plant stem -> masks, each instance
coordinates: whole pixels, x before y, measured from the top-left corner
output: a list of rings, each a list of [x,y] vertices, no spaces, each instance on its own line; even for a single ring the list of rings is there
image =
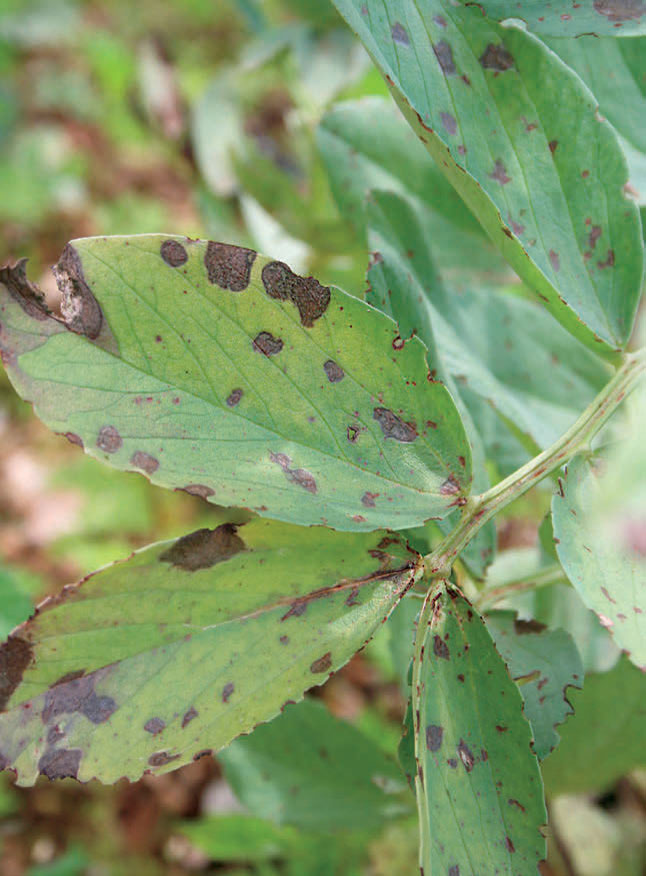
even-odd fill
[[[455,559],[483,525],[505,507],[563,464],[577,452],[587,447],[594,436],[605,423],[621,402],[638,383],[646,371],[646,348],[626,356],[623,364],[567,432],[552,445],[509,476],[481,495],[471,496],[464,506],[461,520],[451,533],[425,558],[426,575],[433,578],[448,578]]]
[[[485,591],[475,600],[475,604],[478,609],[494,604],[507,596],[537,589],[567,580],[564,572],[560,564],[556,563],[539,570],[535,573]]]

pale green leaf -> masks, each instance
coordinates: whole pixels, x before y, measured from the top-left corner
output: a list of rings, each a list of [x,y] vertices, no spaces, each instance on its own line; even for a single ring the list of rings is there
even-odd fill
[[[328,831],[372,829],[386,819],[410,811],[401,793],[407,787],[399,767],[383,754],[378,747],[353,726],[333,717],[323,705],[307,700],[297,705],[288,706],[283,714],[270,723],[256,729],[251,735],[237,739],[219,756],[227,778],[239,799],[252,813],[270,818],[280,824],[292,824],[304,830]]]
[[[34,297],[38,291],[25,279],[23,263],[0,274],[7,286],[0,286],[0,348],[12,383],[49,427],[84,445],[87,453],[117,468],[144,472],[154,484],[198,494],[220,505],[247,507],[261,514],[303,525],[321,523],[340,529],[405,528],[445,514],[470,490],[471,466],[469,445],[458,413],[446,386],[429,379],[424,347],[416,338],[400,349],[396,323],[358,299],[295,274],[285,265],[239,247],[158,235],[87,239],[67,246],[56,270],[63,297],[64,320],[48,317]]]
[[[200,818],[184,822],[179,825],[179,832],[195,846],[207,854],[211,860],[222,862],[254,862],[267,861],[282,857],[298,843],[297,833],[291,827],[280,827],[262,818],[243,814],[231,814]]]
[[[646,676],[623,657],[613,670],[603,673],[586,675],[583,691],[571,691],[570,698],[575,713],[560,729],[561,742],[557,749],[541,765],[546,787],[550,795],[591,791],[600,792],[611,786],[613,782],[631,769],[646,766]]]
[[[40,772],[53,779],[71,775],[83,781],[96,777],[109,784],[124,775],[132,781],[146,772],[168,772],[207,751],[220,749],[237,736],[276,716],[287,701],[300,699],[306,689],[321,684],[373,635],[418,573],[419,558],[391,534],[340,534],[321,528],[302,528],[256,519],[240,527],[228,523],[145,548],[126,561],[109,566],[43,603],[33,619],[18,629],[0,651],[0,762],[17,772],[19,784],[32,784]]]
[[[613,480],[607,470],[607,459],[603,456],[578,455],[569,463],[559,491],[552,498],[552,516],[558,556],[568,577],[587,607],[595,611],[602,623],[611,633],[618,646],[627,653],[636,665],[646,670],[646,554],[643,547],[643,505],[640,515],[621,517],[614,524],[597,511],[605,489],[613,489]]]
[[[516,874],[534,873],[545,854],[545,843],[540,831],[546,820],[538,762],[531,748],[531,730],[523,714],[521,697],[481,618],[453,586],[441,584],[438,592],[429,594],[418,627],[413,674],[413,713],[415,720],[416,787],[421,835],[420,865],[425,873],[445,873],[472,876],[484,873]]]
[[[553,0],[549,2],[542,0],[481,0],[476,4],[463,0],[463,5],[477,5],[482,14],[494,20],[518,19],[525,23],[529,30],[539,34],[573,37],[584,37],[588,35],[622,37],[646,33],[646,3],[642,0],[579,0],[575,2],[568,0]]]
[[[629,338],[638,301],[643,270],[643,250],[637,206],[626,198],[623,189],[628,177],[626,163],[613,129],[595,115],[597,103],[578,77],[535,37],[516,28],[503,29],[483,16],[478,8],[456,8],[446,0],[431,0],[423,5],[411,0],[336,0],[336,5],[366,47],[387,80],[402,111],[446,175],[516,272],[544,301],[551,313],[574,335],[596,352],[607,356],[622,348]],[[589,238],[594,225],[602,229],[592,248]]]
[[[550,630],[538,622],[518,620],[514,612],[496,611],[487,615],[486,623],[497,649],[507,664],[511,676],[518,684],[524,703],[524,713],[531,726],[534,739],[534,751],[541,761],[558,745],[559,735],[555,727],[563,723],[572,710],[568,699],[570,687],[582,687],[584,674],[580,656],[574,643],[568,633],[561,629]]]

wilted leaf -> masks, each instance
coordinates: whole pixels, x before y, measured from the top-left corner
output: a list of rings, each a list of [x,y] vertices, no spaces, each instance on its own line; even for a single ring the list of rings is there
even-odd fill
[[[38,301],[38,290],[25,279],[23,263],[0,274],[6,285],[0,289],[1,346],[4,364],[19,393],[34,402],[37,413],[52,429],[85,446],[87,453],[117,468],[144,472],[154,483],[301,524],[322,523],[340,529],[404,528],[444,514],[470,490],[470,450],[460,418],[446,387],[429,377],[422,344],[415,339],[400,348],[396,323],[354,297],[293,273],[287,266],[240,247],[155,234],[127,238],[88,238],[67,246],[55,270],[63,296],[61,321],[47,316]]]
[[[583,691],[572,690],[569,696],[575,712],[560,729],[561,742],[556,750],[543,762],[542,770],[549,795],[589,791],[600,792],[611,786],[614,781],[633,768],[646,765],[646,676],[623,657],[614,669],[603,673],[586,675]]]
[[[504,29],[484,17],[478,8],[457,9],[446,0],[433,0],[421,6],[412,0],[399,0],[387,4],[382,0],[336,0],[337,7],[364,43],[387,80],[402,111],[447,176],[515,271],[544,301],[551,313],[574,335],[596,352],[608,355],[624,346],[631,333],[644,265],[638,211],[621,190],[629,174],[614,130],[595,115],[596,101],[572,72],[536,38],[514,27]],[[597,226],[601,233],[589,237]],[[585,147],[594,141],[594,150]]]
[[[335,718],[320,704],[308,700],[289,707],[274,721],[258,728],[249,736],[237,739],[219,756],[227,778],[241,802],[254,814],[268,817],[277,822],[295,825],[305,830],[362,830],[380,825],[386,817],[404,814],[408,809],[400,793],[405,789],[404,777],[396,764],[390,760],[365,736],[351,725]]]
[[[507,664],[511,676],[518,684],[524,703],[524,713],[531,726],[534,739],[534,751],[541,761],[558,745],[559,735],[555,727],[563,723],[568,715],[573,711],[569,701],[568,687],[583,687],[583,669],[577,649],[569,634],[562,629],[550,630],[538,622],[518,620],[514,612],[497,611],[487,614],[486,624],[493,638],[495,646]]]
[[[105,568],[43,603],[34,618],[16,631],[0,650],[0,763],[17,771],[19,784],[32,784],[39,772],[51,778],[73,776],[85,782],[94,776],[109,784],[124,775],[133,781],[145,772],[166,772],[190,761],[206,750],[222,748],[235,737],[274,717],[288,700],[300,699],[307,688],[320,684],[351,657],[374,632],[418,573],[419,556],[403,548],[396,536],[382,534],[354,535],[289,526],[258,519],[239,527],[228,523],[143,549],[128,560]]]
[[[474,876],[481,873],[534,874],[546,851],[540,828],[547,821],[537,760],[531,749],[531,730],[523,715],[521,697],[482,620],[453,586],[443,584],[437,594],[430,594],[419,622],[413,672],[413,712],[415,724],[416,785],[421,835],[420,865],[425,872]]]
[[[646,551],[643,544],[643,520],[637,519],[631,527],[631,520],[623,520],[617,529],[597,513],[605,488],[607,460],[602,456],[579,455],[569,462],[561,490],[552,499],[552,516],[559,559],[568,577],[586,605],[596,612],[604,626],[610,631],[618,646],[627,652],[631,660],[646,671]],[[609,479],[607,486],[611,491],[612,485]]]

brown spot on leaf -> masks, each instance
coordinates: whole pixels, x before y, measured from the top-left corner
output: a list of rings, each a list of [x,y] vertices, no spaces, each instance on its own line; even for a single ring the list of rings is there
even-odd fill
[[[513,798],[509,798],[508,800],[508,804],[513,807],[517,808],[520,811],[524,813],[526,810],[524,806],[517,800]]]
[[[192,495],[197,496],[205,500],[214,495],[215,491],[211,488],[207,486],[199,484],[190,484],[180,489]]]
[[[32,661],[33,651],[31,643],[18,636],[10,636],[0,647],[0,712],[4,710],[14,692],[21,682],[24,672]]]
[[[353,587],[345,601],[345,606],[352,607],[360,604],[360,602],[357,598],[360,592],[359,587]]]
[[[613,249],[608,249],[607,254],[606,260],[597,262],[597,268],[602,269],[609,267],[614,267],[615,263],[615,254]]]
[[[554,271],[559,273],[560,269],[560,261],[559,254],[551,248],[548,254],[550,262]]]
[[[453,58],[452,49],[450,45],[445,41],[443,40],[433,45],[433,50],[439,64],[444,74],[447,75],[455,74],[456,70]]]
[[[246,545],[237,534],[237,525],[229,523],[224,523],[212,530],[207,528],[201,529],[180,538],[170,547],[159,556],[160,561],[169,563],[176,567],[192,572],[203,569],[210,568],[216,564],[227,560],[246,549]]]
[[[315,674],[323,673],[328,671],[332,665],[331,652],[328,652],[321,657],[313,662],[310,667],[310,671]]]
[[[53,266],[52,270],[62,297],[60,307],[63,320],[66,326],[73,332],[84,335],[91,339],[96,339],[100,333],[103,321],[102,310],[97,300],[86,283],[81,262],[76,250],[69,242],[65,247],[57,265]]]
[[[11,296],[29,316],[40,321],[47,320],[49,313],[43,293],[38,286],[27,279],[26,270],[27,258],[22,258],[13,266],[7,265],[0,267],[0,283],[4,284]]]
[[[228,703],[229,700],[234,691],[235,687],[233,682],[229,682],[223,687],[221,697],[223,703]]]
[[[530,634],[539,634],[543,632],[547,629],[546,625],[533,619],[526,620],[518,619],[514,619],[514,630],[517,635]]]
[[[514,67],[514,58],[502,43],[495,45],[490,43],[478,61],[484,69],[490,69],[499,72],[504,72]]]
[[[177,241],[169,239],[162,243],[160,249],[160,254],[164,262],[172,268],[176,268],[185,264],[189,258],[185,247]]]
[[[617,23],[633,20],[639,20],[646,12],[646,5],[640,0],[595,0],[594,5],[595,11],[601,15],[607,17],[610,22]]]
[[[324,363],[323,367],[329,382],[334,383],[340,382],[345,376],[344,370],[333,360],[329,359]]]
[[[379,497],[380,494],[366,491],[362,496],[361,499],[362,504],[366,507],[375,507],[375,499]]]
[[[136,451],[131,458],[131,464],[137,468],[151,475],[159,468],[159,463],[157,459],[146,452],[140,451]]]
[[[348,425],[346,432],[348,441],[355,443],[358,437],[360,431],[359,427],[352,425]]]
[[[589,245],[592,250],[596,247],[596,243],[602,234],[602,229],[599,225],[594,225],[591,229],[588,239]]]
[[[382,430],[385,439],[392,439],[404,443],[410,443],[415,441],[418,436],[416,429],[409,423],[404,421],[390,410],[382,407],[373,409],[373,417],[378,423]]]
[[[40,773],[51,780],[67,778],[77,778],[82,754],[81,749],[55,749],[51,748],[46,750],[40,758],[38,764],[38,769]]]
[[[235,388],[230,394],[227,398],[226,401],[227,406],[231,407],[235,407],[240,401],[243,395],[243,390],[239,388]]]
[[[166,725],[164,720],[158,717],[154,717],[147,720],[144,725],[144,730],[149,733],[153,735],[157,735],[163,731]]]
[[[284,346],[283,341],[279,338],[275,338],[270,332],[262,331],[256,337],[252,343],[254,349],[268,357],[279,354]]]
[[[435,752],[441,747],[443,736],[443,727],[438,725],[431,725],[426,726],[426,745],[429,751]]]
[[[62,714],[80,713],[96,725],[103,723],[116,711],[117,705],[113,697],[95,694],[95,684],[102,671],[100,670],[85,676],[76,677],[76,673],[69,673],[45,692],[43,709],[41,717],[44,724],[48,724]]]
[[[163,766],[179,758],[180,754],[171,755],[167,752],[161,751],[151,755],[148,760],[148,764],[153,767]]]
[[[262,270],[262,279],[266,292],[271,298],[279,300],[289,300],[296,306],[303,326],[311,328],[316,320],[324,314],[328,307],[330,300],[330,288],[322,286],[314,277],[302,277],[296,274],[283,262],[275,261],[265,265]]]
[[[184,715],[181,723],[181,727],[184,728],[193,720],[198,716],[198,712],[192,705]]]
[[[550,140],[548,144],[551,153],[554,154],[558,146],[558,141],[556,140]]]
[[[458,754],[467,772],[470,772],[473,768],[475,761],[475,757],[463,739],[460,739],[457,749]]]
[[[65,432],[65,436],[69,442],[73,444],[82,448],[84,447],[83,441],[80,436],[74,433],[70,432]]]
[[[502,185],[509,183],[511,179],[507,174],[505,165],[499,157],[495,162],[493,171],[489,173],[489,177],[497,181]]]
[[[97,437],[96,446],[101,450],[107,453],[115,453],[122,447],[123,443],[121,436],[115,426],[107,425],[101,428]]]
[[[270,452],[270,460],[281,467],[289,481],[297,484],[312,494],[316,494],[317,490],[317,485],[313,475],[305,469],[290,467],[292,460],[286,454]]]
[[[515,852],[515,848],[513,843],[510,837],[509,836],[505,836],[505,845],[507,849],[510,853],[514,853]]]
[[[404,46],[410,46],[410,41],[409,36],[406,30],[400,22],[395,22],[391,28],[391,35],[394,42]]]
[[[457,123],[455,117],[448,113],[442,112],[440,116],[442,123],[445,129],[449,135],[455,135],[457,132]]]
[[[290,617],[297,617],[301,616],[306,612],[308,603],[304,600],[299,601],[295,600],[291,605],[287,612],[281,617],[281,621],[284,621]]]
[[[216,284],[221,288],[236,292],[244,291],[249,285],[251,268],[256,257],[256,252],[247,248],[216,242],[208,241],[204,262],[210,284]]]
[[[460,486],[457,480],[452,473],[447,480],[442,483],[439,490],[440,495],[447,496],[456,495],[460,493]]]
[[[450,654],[448,646],[444,640],[438,635],[434,635],[433,644],[433,651],[435,655],[439,658],[449,660],[450,658]]]
[[[453,758],[448,758],[447,761],[448,766],[453,769],[457,769],[458,763],[457,759]]]
[[[460,870],[459,865],[452,865],[448,870],[448,876],[460,876]]]

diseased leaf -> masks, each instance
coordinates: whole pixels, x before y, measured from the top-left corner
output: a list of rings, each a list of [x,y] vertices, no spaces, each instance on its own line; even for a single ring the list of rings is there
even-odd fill
[[[418,574],[419,556],[404,548],[397,536],[381,534],[342,534],[319,528],[306,529],[257,519],[242,526],[224,523],[213,530],[203,529],[176,540],[146,547],[126,561],[109,566],[43,603],[34,617],[14,633],[0,650],[0,763],[17,771],[19,784],[32,784],[40,772],[52,779],[71,775],[83,781],[96,777],[109,784],[124,775],[133,781],[145,772],[166,772],[191,761],[206,751],[221,749],[235,737],[274,717],[287,701],[300,699],[306,689],[322,683],[367,641]]]
[[[486,624],[498,651],[507,664],[510,674],[519,686],[524,703],[524,713],[531,726],[534,739],[534,750],[540,761],[544,758],[558,745],[559,735],[555,727],[563,723],[568,715],[573,711],[568,699],[568,687],[582,688],[583,682],[583,669],[577,649],[570,636],[563,629],[551,630],[537,622],[519,620],[514,612],[496,611],[487,615]]]
[[[422,5],[412,0],[365,0],[335,0],[338,9],[362,40],[385,77],[400,108],[433,157],[516,272],[543,300],[547,308],[569,331],[597,353],[607,355],[622,348],[630,336],[643,274],[643,252],[637,206],[626,199],[622,188],[629,174],[613,128],[595,115],[596,101],[574,73],[536,38],[514,27],[504,29],[484,17],[478,8],[456,8],[446,0],[433,0]],[[602,231],[591,246],[590,234],[597,225]],[[585,147],[594,141],[594,150]]]
[[[491,639],[485,624],[456,589],[442,582],[439,591],[428,595],[418,626],[413,672],[413,712],[415,723],[416,788],[421,836],[420,865],[425,873],[446,873],[473,876],[483,873],[533,874],[545,854],[545,843],[539,829],[547,821],[537,760],[531,749],[531,730],[523,715],[521,697]]]
[[[559,560],[571,582],[586,605],[595,611],[604,626],[609,630],[619,647],[625,650],[635,664],[646,671],[646,557],[642,543],[643,522],[640,518],[619,520],[617,527],[598,513],[599,505],[604,492],[607,462],[603,456],[578,455],[568,465],[561,490],[552,499],[552,516]],[[611,490],[613,485],[610,478],[607,486]]]
[[[646,3],[642,0],[580,0],[574,3],[569,0],[554,0],[548,3],[543,0],[481,0],[476,4],[462,0],[464,6],[477,5],[482,14],[494,20],[521,19],[530,31],[540,34],[584,38],[588,35],[622,37],[646,33]]]
[[[641,205],[646,204],[646,108],[646,39],[619,40],[611,38],[598,38],[590,33],[577,39],[551,39],[549,45],[583,80],[590,88],[599,102],[599,112],[608,119],[622,138],[622,147],[627,159],[630,174],[626,192]],[[593,241],[601,232],[596,226],[591,232]]]
[[[410,811],[401,793],[407,785],[397,765],[388,758],[365,736],[353,726],[335,718],[321,704],[307,700],[297,705],[286,707],[284,713],[270,723],[257,728],[251,735],[237,739],[218,757],[239,800],[255,815],[264,815],[281,824],[293,824],[304,830],[328,831],[369,829],[379,825],[386,819]]]
[[[637,767],[646,767],[646,677],[623,656],[614,669],[603,673],[586,675],[583,691],[572,690],[570,696],[574,713],[560,729],[561,741],[559,746],[545,761],[541,767],[549,795],[583,792],[601,792],[611,786],[620,776]]]
[[[38,291],[25,277],[23,264],[2,271],[0,293],[1,346],[4,364],[18,393],[32,401],[45,423],[111,466],[145,473],[153,483],[194,493],[222,505],[247,506],[260,514],[305,525],[319,522],[340,529],[404,528],[447,513],[470,490],[471,466],[469,446],[458,412],[445,386],[429,378],[423,347],[416,339],[400,349],[396,324],[358,299],[294,274],[285,264],[259,256],[254,251],[224,244],[157,235],[88,239],[68,245],[54,270],[63,295],[61,320],[47,316],[37,298]]]

